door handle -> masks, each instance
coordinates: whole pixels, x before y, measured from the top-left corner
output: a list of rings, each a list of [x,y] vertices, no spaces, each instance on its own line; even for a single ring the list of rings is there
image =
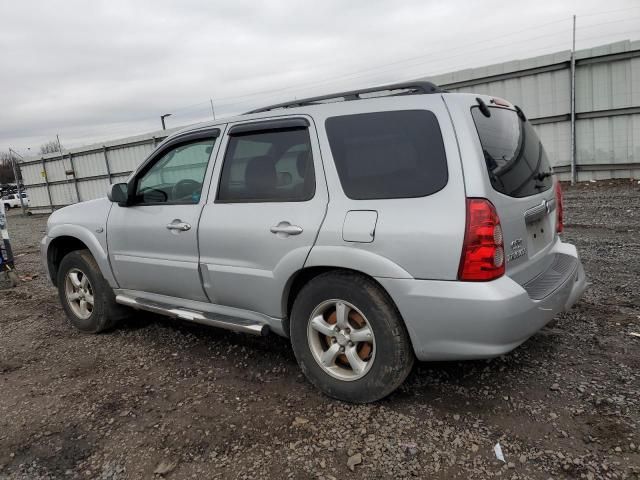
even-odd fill
[[[187,231],[191,229],[191,225],[185,222],[183,222],[179,220],[174,220],[173,222],[169,223],[166,227],[167,229],[172,230],[183,231]]]
[[[282,237],[286,237],[290,235],[298,235],[302,233],[304,229],[299,226],[295,225],[291,225],[289,221],[280,221],[279,224],[270,228],[271,233],[277,234],[277,235]]]

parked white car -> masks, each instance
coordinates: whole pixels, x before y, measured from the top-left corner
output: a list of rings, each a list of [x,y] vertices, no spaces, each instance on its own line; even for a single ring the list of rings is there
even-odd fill
[[[2,197],[2,201],[6,210],[12,208],[16,208],[21,207],[21,203],[18,194],[10,194]],[[29,198],[27,193],[21,193],[25,206],[29,206]]]

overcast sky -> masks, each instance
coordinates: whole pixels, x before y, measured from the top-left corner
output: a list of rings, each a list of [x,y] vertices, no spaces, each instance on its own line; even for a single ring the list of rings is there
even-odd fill
[[[582,48],[640,36],[640,0],[506,1],[442,0],[438,1],[328,0],[229,1],[197,0],[168,1],[0,0],[0,152],[12,148],[22,153],[37,152],[39,145],[59,134],[64,148],[158,130],[162,113],[174,113],[166,120],[169,128],[211,118],[209,99],[213,98],[217,116],[226,116],[262,105],[294,98],[420,77],[568,49],[571,45],[571,14],[578,14],[577,47]]]

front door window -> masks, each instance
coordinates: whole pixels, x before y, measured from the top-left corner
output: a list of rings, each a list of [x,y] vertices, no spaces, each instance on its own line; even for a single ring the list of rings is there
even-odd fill
[[[209,159],[215,142],[214,138],[179,145],[170,149],[138,179],[136,187],[136,204],[195,204],[199,203],[203,187],[203,182]]]

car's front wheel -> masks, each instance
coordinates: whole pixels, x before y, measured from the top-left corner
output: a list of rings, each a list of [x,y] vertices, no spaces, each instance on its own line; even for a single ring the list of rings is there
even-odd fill
[[[81,331],[89,333],[98,333],[113,327],[119,318],[123,316],[124,308],[116,303],[113,291],[102,275],[94,258],[88,250],[78,250],[67,254],[61,261],[57,275],[57,284],[60,300],[70,322]]]
[[[377,284],[365,276],[349,272],[330,272],[314,278],[301,290],[294,302],[291,318],[291,337],[294,353],[303,372],[314,385],[329,396],[345,401],[359,403],[373,402],[386,396],[403,383],[412,368],[414,357],[407,331],[397,309],[385,291]]]

